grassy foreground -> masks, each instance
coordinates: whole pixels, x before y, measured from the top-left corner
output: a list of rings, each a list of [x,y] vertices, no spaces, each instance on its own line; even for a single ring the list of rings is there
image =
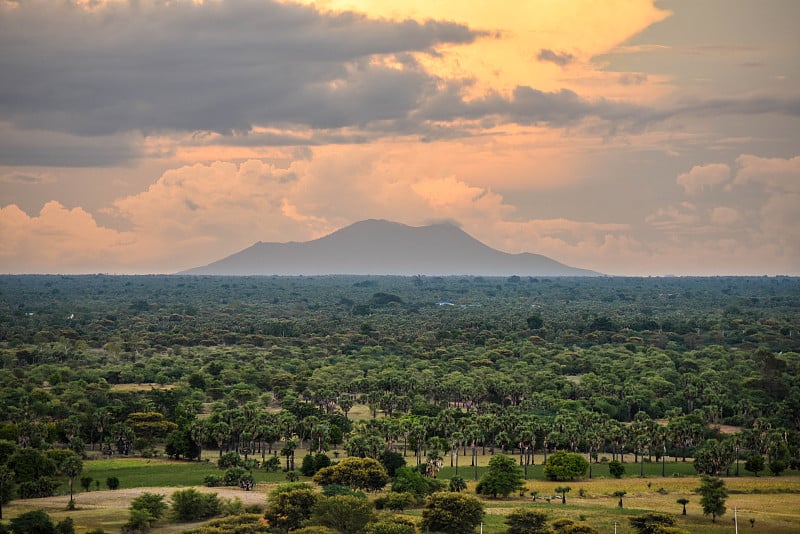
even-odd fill
[[[505,531],[504,516],[518,506],[546,510],[552,519],[563,517],[585,521],[604,533],[619,533],[632,532],[627,518],[648,511],[659,511],[675,514],[680,527],[694,533],[712,533],[733,532],[733,509],[737,509],[740,533],[800,533],[800,475],[793,473],[778,477],[729,477],[724,479],[730,494],[727,503],[728,512],[714,523],[703,515],[695,489],[699,484],[699,478],[688,475],[690,464],[673,464],[672,476],[660,477],[660,464],[645,464],[645,478],[638,477],[638,466],[627,465],[629,476],[619,479],[608,478],[607,467],[600,465],[594,467],[594,478],[563,483],[543,480],[538,466],[530,469],[524,496],[515,495],[505,499],[484,499],[487,514],[483,528],[484,534],[499,534]],[[79,534],[98,527],[116,533],[127,518],[127,508],[131,500],[143,491],[153,491],[169,495],[179,487],[193,486],[204,491],[218,492],[224,498],[240,498],[246,503],[265,504],[267,494],[276,484],[285,482],[285,473],[254,472],[258,485],[254,491],[247,492],[234,488],[203,488],[203,478],[209,474],[221,474],[213,462],[177,462],[159,459],[120,458],[85,461],[84,474],[101,481],[101,488],[105,490],[105,479],[113,475],[120,479],[120,490],[102,491],[76,492],[77,511],[65,511],[68,496],[62,495],[46,499],[17,500],[4,507],[4,518],[8,519],[32,509],[43,508],[57,521],[69,516],[74,520]],[[556,498],[546,503],[545,496],[556,496],[555,487],[564,485],[571,486],[566,505]],[[180,532],[191,525],[173,524],[157,525],[153,532]],[[468,466],[459,468],[459,474],[468,480],[468,492],[474,493],[473,469]],[[688,498],[687,515],[682,517],[678,498]],[[445,467],[439,475],[442,480],[454,475],[455,468]],[[627,491],[620,510],[614,491]],[[420,509],[406,511],[409,516],[419,517]],[[479,475],[484,471],[485,458],[480,458]],[[537,491],[537,500],[533,501],[531,491]],[[409,464],[414,464],[413,457],[407,457]]]

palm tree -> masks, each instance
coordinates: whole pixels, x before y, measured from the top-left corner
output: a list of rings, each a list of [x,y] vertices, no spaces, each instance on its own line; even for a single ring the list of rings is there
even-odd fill
[[[682,515],[686,515],[687,514],[686,510],[686,506],[690,501],[685,498],[681,498],[676,501],[677,503],[682,505],[683,506]]]
[[[198,461],[202,460],[202,446],[210,438],[210,431],[208,426],[205,421],[196,419],[191,423],[190,430],[190,435],[195,444],[197,445],[199,450],[198,457]]]
[[[555,492],[561,494],[562,496],[562,504],[566,504],[566,493],[570,492],[572,487],[568,486],[560,486],[555,488]]]
[[[77,455],[70,455],[65,458],[61,464],[60,467],[61,472],[69,479],[69,487],[70,495],[69,506],[74,507],[73,491],[74,479],[79,476],[83,469],[83,463]]]

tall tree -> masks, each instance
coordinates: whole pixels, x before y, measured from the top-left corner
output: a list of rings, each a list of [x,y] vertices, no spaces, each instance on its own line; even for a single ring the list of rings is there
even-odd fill
[[[708,476],[704,475],[701,479],[701,484],[697,491],[701,496],[700,504],[703,510],[703,515],[712,515],[712,522],[716,522],[716,517],[723,515],[726,511],[725,505],[728,495],[725,483],[721,478]]]
[[[495,497],[499,495],[506,497],[513,492],[525,487],[522,470],[511,457],[500,454],[494,456],[490,459],[486,473],[477,485],[476,490],[479,494]]]
[[[77,455],[73,454],[66,457],[61,463],[60,468],[61,472],[69,479],[70,502],[70,506],[74,506],[73,491],[74,481],[81,473],[83,469],[83,462]]]

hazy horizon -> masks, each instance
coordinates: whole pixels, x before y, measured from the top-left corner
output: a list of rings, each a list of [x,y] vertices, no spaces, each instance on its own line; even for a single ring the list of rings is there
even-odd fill
[[[0,273],[169,274],[214,262],[259,242],[306,242],[365,219],[384,219],[416,227],[448,220],[486,245],[503,252],[540,254],[570,266],[617,276],[800,276],[800,37],[795,29],[800,3],[790,0],[754,1],[624,0],[514,1],[495,2],[336,0],[75,1],[0,2]]]

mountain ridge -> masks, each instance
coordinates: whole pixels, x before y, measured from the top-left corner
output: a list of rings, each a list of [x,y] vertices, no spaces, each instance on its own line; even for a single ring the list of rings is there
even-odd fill
[[[417,227],[380,219],[371,219],[357,222],[311,241],[277,243],[260,241],[249,247],[212,263],[183,271],[178,274],[217,275],[453,275],[498,276],[520,275],[527,276],[602,276],[596,272],[569,266],[542,255],[531,253],[511,254],[494,249],[476,239],[453,224],[441,223]]]

